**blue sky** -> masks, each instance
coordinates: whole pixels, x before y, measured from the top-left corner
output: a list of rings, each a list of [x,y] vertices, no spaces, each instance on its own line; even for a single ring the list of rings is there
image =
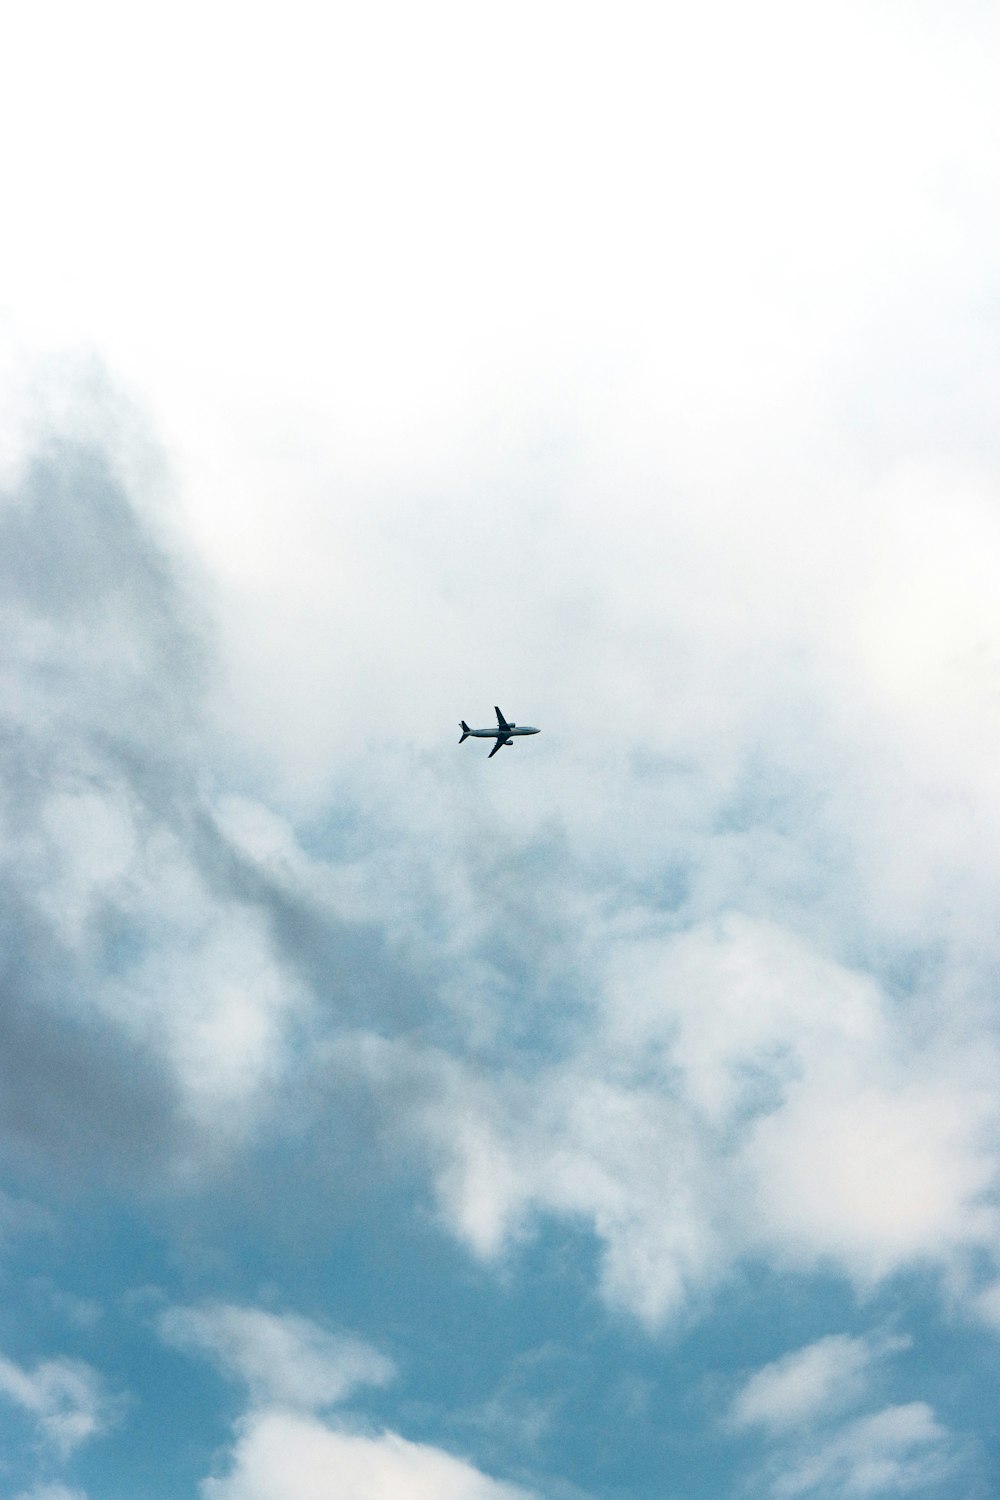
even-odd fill
[[[1000,674],[998,19],[977,4],[718,4],[321,7],[37,5],[12,20],[0,63],[4,234],[0,249],[0,954],[0,1500],[987,1500],[1000,1491],[996,1364],[1000,1331],[998,963]],[[493,705],[544,732],[492,760],[457,725],[489,723]]]

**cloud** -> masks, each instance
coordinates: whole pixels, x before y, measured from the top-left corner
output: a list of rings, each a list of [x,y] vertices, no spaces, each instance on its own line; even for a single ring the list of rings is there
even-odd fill
[[[358,1389],[386,1384],[396,1376],[393,1362],[359,1339],[330,1332],[309,1319],[292,1314],[277,1315],[259,1309],[215,1303],[201,1307],[174,1307],[161,1312],[156,1323],[162,1339],[180,1349],[207,1355],[222,1372],[246,1385],[255,1406],[273,1405],[305,1410],[320,1409],[348,1400]]]
[[[0,517],[0,980],[0,1150],[43,1182],[113,1176],[158,1195],[180,1165],[264,1170],[254,1145],[295,1131],[304,1145],[288,1193],[309,1229],[368,1174],[314,1170],[368,1081],[371,1127],[434,1193],[442,1227],[494,1264],[549,1218],[591,1237],[605,1302],[653,1330],[702,1307],[741,1260],[844,1277],[866,1291],[907,1267],[997,1275],[998,672],[996,35],[985,6],[739,5],[628,7],[621,25],[569,4],[495,13],[449,4],[292,8],[293,24],[187,6],[153,43],[143,20],[61,6],[58,48],[45,9],[23,6],[0,64],[6,137],[28,143],[6,176],[2,285],[41,342],[91,339],[127,374],[169,443],[177,526],[206,569],[193,579],[172,559],[148,467],[112,433],[120,413],[99,399],[14,468]],[[538,743],[487,764],[447,726],[496,700],[546,729]],[[216,611],[220,672],[207,660],[201,603]]]
[[[455,1428],[474,1433],[482,1451],[492,1452],[517,1451],[524,1462],[527,1455],[540,1452],[545,1441],[550,1440],[564,1420],[568,1391],[567,1375],[569,1362],[566,1346],[549,1344],[529,1349],[509,1362],[498,1384],[487,1398],[451,1413],[450,1421]],[[625,1379],[620,1393],[622,1407],[632,1405],[637,1412],[642,1409],[643,1391],[640,1382]],[[650,1395],[647,1388],[644,1393],[646,1403]]]
[[[734,1429],[757,1427],[776,1433],[821,1420],[857,1403],[868,1391],[874,1367],[890,1353],[907,1346],[908,1340],[830,1335],[800,1349],[791,1352],[754,1373],[735,1397],[728,1420]]]
[[[50,1212],[31,1200],[14,1197],[0,1188],[0,1244],[6,1244],[9,1239],[23,1235],[44,1234],[51,1233],[55,1226],[55,1221]]]
[[[747,1151],[759,1181],[763,1231],[778,1254],[804,1265],[825,1256],[836,1257],[860,1283],[874,1282],[900,1266],[931,1256],[946,1264],[953,1250],[963,1245],[988,1245],[996,1225],[996,1160],[990,1148],[995,1131],[996,1101],[981,1084],[973,1065],[963,1090],[962,1073],[921,1079],[915,1070],[909,1079],[816,1086],[816,1079],[796,1087],[788,1105],[758,1126]]]
[[[171,1085],[154,1054],[104,1014],[108,980],[149,937],[138,925],[133,882],[158,827],[177,823],[186,732],[182,727],[196,698],[199,652],[185,623],[168,561],[129,500],[110,451],[52,439],[39,445],[0,508],[5,591],[4,632],[3,794],[0,805],[6,852],[0,866],[8,979],[18,1003],[5,1008],[5,1104],[1,1124],[10,1150],[70,1157],[78,1171],[141,1159],[170,1133]]]
[[[983,270],[976,216],[989,214],[971,164],[945,212],[935,171],[965,160],[993,96],[965,32],[944,57],[922,24],[905,44],[851,8],[819,40],[775,6],[759,30],[731,17],[759,72],[807,123],[795,143],[769,108],[721,134],[688,74],[595,126],[574,73],[564,84],[621,220],[601,214],[605,250],[596,250],[588,173],[549,224],[558,242],[628,267],[595,309],[597,277],[525,274],[512,304],[534,329],[531,379],[512,380],[497,342],[468,401],[466,322],[454,266],[424,246],[424,270],[443,298],[432,320],[337,232],[328,248],[359,260],[348,310],[324,254],[297,263],[294,291],[319,276],[330,331],[316,396],[314,319],[281,318],[269,336],[301,359],[246,360],[245,298],[215,293],[197,339],[178,336],[208,282],[193,276],[190,307],[140,299],[158,333],[139,379],[172,438],[185,534],[210,571],[225,671],[213,678],[198,609],[116,440],[45,444],[12,488],[0,538],[10,599],[10,948],[27,1004],[8,1025],[10,1141],[114,1162],[226,1152],[301,1109],[321,1069],[295,1052],[302,1030],[366,1025],[390,1040],[416,1015],[430,1048],[396,1046],[390,1090],[411,1077],[416,1137],[447,1222],[479,1255],[497,1256],[546,1212],[589,1226],[601,1242],[604,1295],[653,1325],[695,1300],[747,1252],[809,1268],[831,1262],[859,1281],[990,1241],[996,1159],[994,1061],[971,1012],[995,967],[995,664],[993,450],[980,433],[958,465],[940,390],[915,392],[914,418],[876,459],[842,401],[882,402],[887,382],[861,356],[888,345],[905,366],[911,313],[927,336],[977,297],[940,246]],[[480,767],[438,753],[438,729],[491,675],[549,713],[544,759],[518,760],[484,793]],[[647,112],[706,121],[711,204],[685,152],[672,156],[671,192],[700,226],[697,253],[657,229],[620,185],[643,180]],[[831,135],[823,106],[828,49],[859,89],[851,136]],[[203,792],[223,761],[237,782],[248,766],[269,807]],[[889,122],[864,58],[891,58],[897,103]],[[107,345],[135,357],[135,310],[100,331]],[[693,55],[718,61],[705,23],[673,21]],[[524,129],[524,164],[542,206],[552,181]],[[888,266],[896,293],[877,338],[867,319]],[[603,70],[607,38],[585,24],[574,45]],[[582,295],[594,322],[567,346],[564,319]],[[928,73],[957,112],[927,124]],[[533,73],[525,104],[546,139],[545,91]],[[819,94],[777,60],[804,48]],[[394,333],[385,361],[361,305]],[[834,209],[864,203],[862,241]],[[723,264],[721,247],[752,245],[749,263]],[[211,376],[190,370],[190,348],[218,362]],[[782,431],[759,419],[781,392]],[[538,40],[551,61],[561,45],[557,26]],[[422,33],[414,42],[432,71],[439,54]],[[918,974],[898,1006],[893,974]],[[507,266],[491,228],[480,250]],[[316,836],[324,817],[355,836]],[[96,401],[82,426],[109,429]],[[481,604],[475,653],[465,625]]]
[[[891,1406],[849,1424],[818,1444],[816,1451],[802,1458],[775,1480],[772,1493],[778,1497],[822,1495],[823,1500],[852,1500],[862,1496],[909,1494],[943,1483],[955,1471],[956,1453],[952,1439],[926,1403],[914,1402],[905,1405]]]
[[[27,1285],[36,1296],[61,1319],[80,1329],[94,1329],[104,1316],[104,1309],[101,1303],[93,1298],[80,1296],[60,1288],[48,1277],[40,1276],[31,1278]]]
[[[584,948],[573,955],[591,992],[551,1056],[529,1052],[488,1064],[407,1040],[358,1035],[331,1042],[326,1053],[337,1075],[367,1074],[378,1097],[394,1100],[388,1128],[397,1144],[429,1162],[444,1220],[484,1260],[500,1257],[545,1213],[588,1226],[602,1245],[601,1286],[607,1300],[654,1327],[704,1298],[741,1257],[765,1254],[774,1264],[836,1268],[865,1288],[907,1264],[956,1265],[970,1246],[989,1253],[994,1234],[998,1101],[990,1044],[940,1043],[933,1025],[927,1038],[869,974],[846,967],[778,925],[733,914],[679,931],[649,915],[640,934],[592,919]]]
[[[85,1493],[81,1489],[71,1488],[58,1484],[41,1484],[28,1491],[21,1491],[14,1500],[87,1500]]]
[[[975,1312],[988,1324],[1000,1329],[1000,1281],[995,1281],[976,1293],[972,1300]]]
[[[699,1297],[744,1253],[806,1268],[833,1265],[859,1283],[995,1242],[996,1066],[987,1001],[996,955],[996,461],[987,350],[995,200],[982,172],[994,99],[966,11],[943,49],[926,15],[906,35],[852,6],[814,30],[775,6],[753,27],[722,7],[749,59],[745,76],[717,53],[714,22],[663,19],[683,45],[648,55],[697,58],[732,105],[722,117],[680,64],[677,91],[625,89],[622,44],[573,21],[578,73],[558,70],[596,167],[567,182],[544,102],[562,28],[546,28],[531,56],[517,174],[466,173],[490,231],[450,222],[449,155],[419,150],[405,170],[380,135],[374,155],[409,203],[417,157],[438,233],[413,251],[438,302],[345,239],[310,196],[291,289],[310,313],[250,332],[234,282],[171,313],[141,308],[164,334],[142,374],[185,442],[182,480],[190,534],[212,566],[228,675],[212,706],[239,758],[253,758],[275,812],[309,827],[314,868],[388,935],[410,976],[349,964],[379,1014],[373,1032],[397,1035],[386,993],[419,993],[421,1036],[441,1045],[398,1060],[382,1100],[413,1078],[416,1126],[445,1220],[479,1255],[498,1255],[547,1212],[590,1227],[601,1243],[605,1295],[654,1324]],[[197,1118],[239,1116],[240,1097],[273,1098],[288,1016],[298,1014],[287,949],[341,1000],[321,915],[284,949],[225,919],[166,966],[159,951],[137,972],[145,1022],[181,991],[191,1006],[164,1025],[163,1048]],[[509,682],[547,734],[491,782],[443,736],[488,679]],[[519,323],[492,310],[470,340],[464,298],[488,281],[532,328],[531,361],[508,359]],[[514,263],[496,225],[518,223],[518,181],[553,233]],[[655,174],[692,238],[665,232],[636,186]],[[591,120],[582,81],[593,67],[622,107]],[[122,846],[117,820],[90,821],[108,880]],[[830,131],[832,78],[855,90],[851,129]],[[347,201],[393,218],[350,169],[339,183]],[[414,138],[464,151],[421,107]],[[415,53],[451,97],[435,44],[432,25]],[[489,108],[465,99],[483,138],[497,146]],[[477,254],[440,257],[435,246],[471,237]],[[288,127],[308,160],[316,134]],[[702,159],[668,143],[702,140]]]
[[[196,603],[113,444],[46,442],[12,485],[0,519],[4,612],[2,937],[14,1001],[0,1021],[3,1145],[44,1167],[135,1172],[248,1148],[256,1129],[324,1119],[367,1078],[394,1148],[432,1182],[442,1223],[483,1260],[499,1260],[548,1215],[594,1236],[604,1299],[652,1328],[703,1304],[741,1258],[842,1274],[865,1288],[907,1266],[945,1267],[996,1247],[997,1053],[990,1003],[998,958],[995,437],[961,409],[992,411],[990,333],[963,340],[935,381],[949,329],[984,325],[995,202],[977,189],[992,91],[967,36],[939,55],[922,20],[902,49],[856,7],[806,36],[775,6],[751,27],[724,8],[752,65],[735,69],[714,48],[715,21],[666,19],[685,45],[647,54],[696,57],[747,116],[734,131],[679,63],[676,90],[623,88],[623,43],[574,20],[568,111],[596,166],[574,177],[545,121],[563,28],[546,24],[526,65],[511,38],[496,43],[527,86],[518,137],[525,172],[508,177],[489,107],[473,102],[471,134],[498,170],[463,174],[480,211],[451,223],[450,151],[478,153],[420,107],[410,161],[378,134],[374,156],[402,192],[427,184],[439,217],[405,276],[335,229],[309,194],[289,297],[310,316],[247,320],[245,286],[199,273],[116,307],[101,336],[127,356],[173,439],[185,528],[210,570],[225,672],[212,678]],[[443,736],[490,679],[507,711],[543,722],[543,739],[493,777]],[[210,254],[258,286],[262,238],[218,221]],[[393,213],[342,163],[337,219]],[[526,260],[503,211],[523,190],[547,229]],[[692,238],[664,233],[639,186],[654,173]],[[487,281],[508,305],[469,332],[466,299]],[[851,80],[855,105],[847,137],[829,127],[828,103]],[[620,104],[591,119],[592,69]],[[257,216],[259,173],[230,205]],[[420,35],[416,54],[437,79],[435,42]],[[529,326],[532,371],[509,357]],[[189,155],[213,204],[213,167]],[[674,143],[704,137],[701,165]],[[355,83],[333,108],[364,109]],[[216,799],[213,781],[257,793]],[[349,136],[305,128],[301,143]]]
[[[862,1496],[919,1493],[955,1482],[970,1466],[962,1443],[940,1422],[927,1402],[912,1401],[845,1417],[851,1408],[872,1404],[889,1357],[910,1346],[910,1339],[877,1335],[857,1336],[831,1335],[788,1353],[753,1373],[736,1393],[725,1422],[731,1434],[761,1434],[767,1443],[768,1459],[754,1483],[776,1497],[816,1496],[824,1500],[859,1500]]]
[[[120,1416],[121,1402],[106,1391],[102,1378],[92,1367],[79,1360],[62,1358],[41,1361],[31,1371],[0,1355],[0,1394],[30,1415],[35,1422],[40,1435],[53,1447],[61,1458],[66,1458],[82,1443],[105,1432]]]
[[[368,1344],[348,1335],[332,1333],[309,1319],[292,1314],[278,1315],[254,1308],[215,1304],[198,1307],[169,1307],[158,1316],[157,1328],[164,1341],[186,1352],[207,1355],[222,1372],[247,1386],[252,1408],[239,1424],[229,1475],[205,1480],[201,1488],[206,1500],[322,1500],[364,1500],[387,1493],[405,1500],[530,1500],[529,1492],[487,1477],[470,1464],[438,1448],[412,1442],[391,1431],[371,1436],[320,1420],[314,1413],[349,1400],[363,1388],[385,1385],[396,1377],[395,1364]]]
[[[231,1472],[226,1477],[203,1480],[202,1492],[206,1500],[373,1500],[377,1496],[392,1496],[394,1500],[531,1500],[527,1490],[487,1477],[468,1463],[435,1447],[411,1442],[390,1431],[377,1437],[333,1430],[314,1419],[268,1411],[248,1418],[234,1448]]]
[[[209,755],[202,706],[209,672],[204,622],[189,576],[151,512],[154,460],[136,462],[112,397],[100,391],[79,398],[104,440],[33,435],[0,503],[3,713],[0,718],[2,943],[9,998],[0,1026],[4,1079],[0,1142],[17,1161],[74,1176],[149,1170],[150,1164],[205,1164],[232,1149],[252,1130],[286,1071],[288,1027],[306,1011],[313,974],[301,958],[310,922],[333,956],[344,925],[328,910],[289,892],[222,830],[204,786]]]

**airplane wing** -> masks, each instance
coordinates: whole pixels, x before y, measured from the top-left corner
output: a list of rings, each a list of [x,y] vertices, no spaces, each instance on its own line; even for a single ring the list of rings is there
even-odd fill
[[[494,746],[487,758],[492,758],[492,756],[496,754],[498,750],[504,746],[505,742],[502,738],[498,737]]]
[[[495,707],[499,728],[505,731],[511,727],[505,719],[500,710],[499,707]]]

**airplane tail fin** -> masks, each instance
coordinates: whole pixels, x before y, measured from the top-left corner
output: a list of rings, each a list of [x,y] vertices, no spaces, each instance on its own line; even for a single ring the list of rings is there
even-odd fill
[[[460,722],[460,726],[463,731],[459,743],[461,744],[468,735],[469,731],[468,726],[464,720]]]

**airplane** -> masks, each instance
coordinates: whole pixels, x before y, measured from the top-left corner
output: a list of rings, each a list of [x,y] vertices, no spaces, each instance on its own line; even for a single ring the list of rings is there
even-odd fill
[[[470,729],[464,720],[460,721],[462,732],[459,743],[464,742],[465,737],[496,738],[496,743],[487,758],[491,758],[502,746],[512,746],[514,736],[533,735],[539,733],[539,729],[506,721],[499,708],[495,707],[498,723],[497,728]]]

